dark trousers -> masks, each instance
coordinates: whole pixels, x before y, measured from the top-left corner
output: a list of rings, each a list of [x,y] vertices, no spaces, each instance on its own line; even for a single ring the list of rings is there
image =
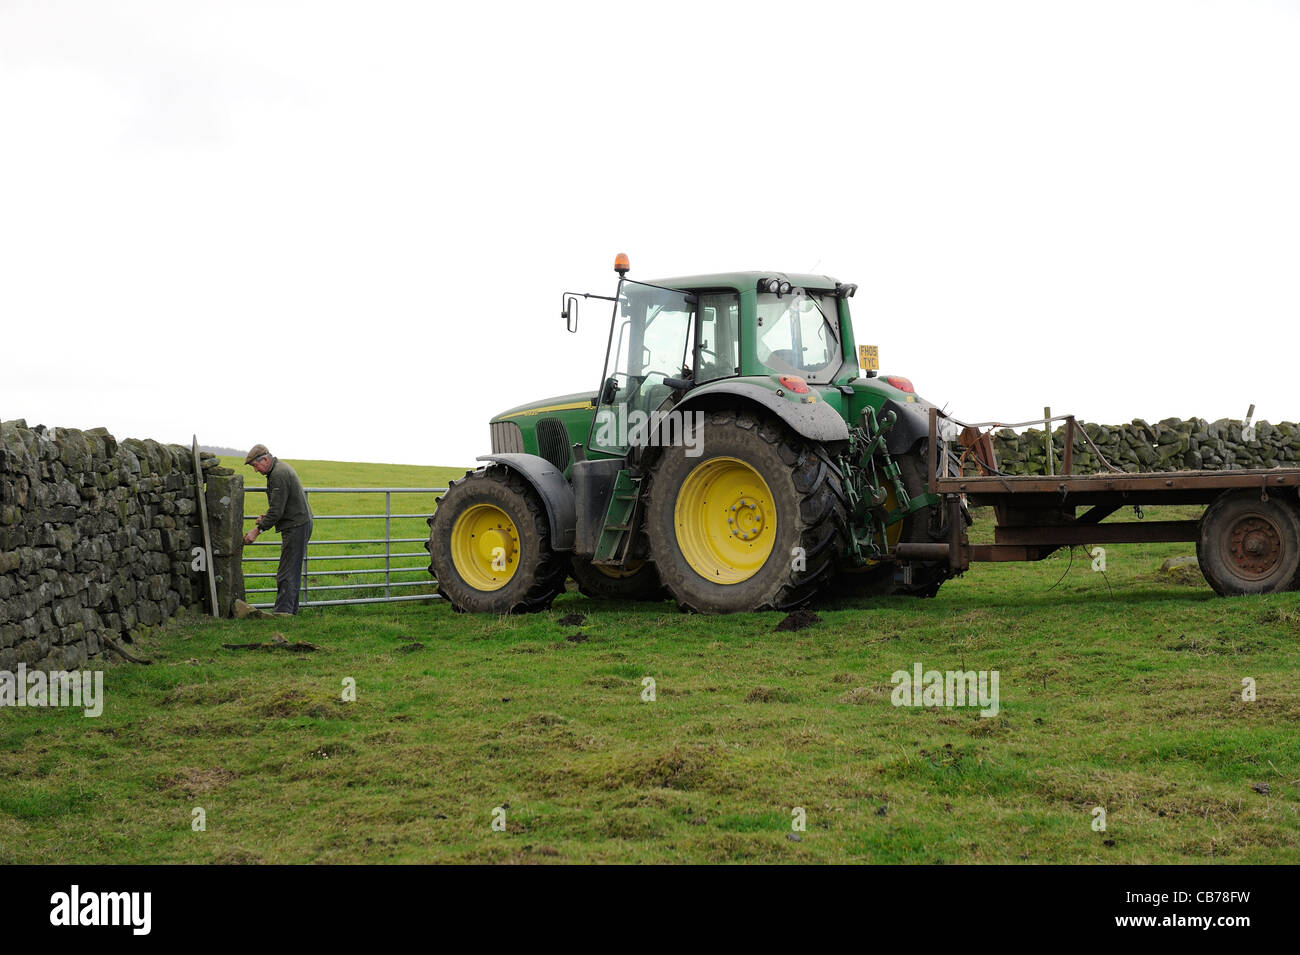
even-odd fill
[[[298,612],[304,559],[313,528],[313,522],[309,520],[306,524],[281,531],[281,552],[276,576],[277,588],[277,597],[274,608],[275,612],[294,614]]]

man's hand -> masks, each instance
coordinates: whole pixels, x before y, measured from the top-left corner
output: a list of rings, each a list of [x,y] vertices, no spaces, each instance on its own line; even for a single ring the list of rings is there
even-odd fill
[[[265,516],[265,512],[257,517],[253,527],[242,537],[245,544],[251,544],[256,540],[260,533],[260,525]]]

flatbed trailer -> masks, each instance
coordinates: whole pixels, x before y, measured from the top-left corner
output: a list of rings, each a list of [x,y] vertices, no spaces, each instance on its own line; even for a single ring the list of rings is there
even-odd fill
[[[937,467],[938,432],[936,410],[930,409],[929,491],[942,497],[948,512],[946,542],[898,544],[895,557],[902,561],[946,561],[954,574],[966,571],[972,562],[1039,561],[1061,548],[1082,545],[1157,542],[1196,542],[1199,568],[1215,591],[1224,596],[1300,589],[1300,468],[1206,471],[1072,474],[1073,443],[1076,431],[1074,418],[1068,415],[1061,475],[939,475]],[[1198,520],[1101,522],[1124,506],[1206,504],[1207,509]],[[970,544],[961,502],[971,505],[993,507],[996,521],[993,544]]]

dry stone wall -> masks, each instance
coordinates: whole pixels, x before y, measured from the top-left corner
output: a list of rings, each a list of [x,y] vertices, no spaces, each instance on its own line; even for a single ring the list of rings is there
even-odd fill
[[[0,423],[0,671],[12,671],[20,663],[40,669],[72,669],[104,651],[104,638],[116,639],[159,624],[183,609],[209,610],[198,493],[190,448],[147,440],[117,440],[105,430],[48,429],[18,420]],[[224,570],[226,595],[218,605],[226,610],[233,595],[241,549],[231,541],[230,521],[242,522],[242,480],[210,455],[200,455],[207,495],[220,509],[212,528],[220,537],[216,567]]]
[[[1152,424],[1140,419],[1119,426],[1078,422],[1078,427],[1087,433],[1109,464],[1126,471],[1212,470],[1300,466],[1300,424],[1256,422],[1249,431],[1243,421],[1168,418]],[[999,469],[1008,474],[1045,474],[1047,458],[1045,429],[1030,429],[1021,433],[1002,428],[992,435]],[[1081,436],[1076,434],[1074,453],[1074,473],[1091,473],[1107,470]],[[1063,425],[1053,432],[1055,471],[1060,471],[1066,431]],[[968,458],[966,470],[973,474],[976,466]]]

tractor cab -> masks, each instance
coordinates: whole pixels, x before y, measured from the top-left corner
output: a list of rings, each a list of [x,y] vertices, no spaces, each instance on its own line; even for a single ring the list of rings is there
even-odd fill
[[[852,329],[844,299],[855,289],[824,276],[746,272],[700,275],[644,282],[628,279],[623,268],[614,302],[606,359],[586,449],[595,456],[623,456],[652,434],[645,429],[693,390],[727,379],[752,379],[781,398],[791,383],[802,393],[809,393],[805,386],[843,384],[857,377]]]

